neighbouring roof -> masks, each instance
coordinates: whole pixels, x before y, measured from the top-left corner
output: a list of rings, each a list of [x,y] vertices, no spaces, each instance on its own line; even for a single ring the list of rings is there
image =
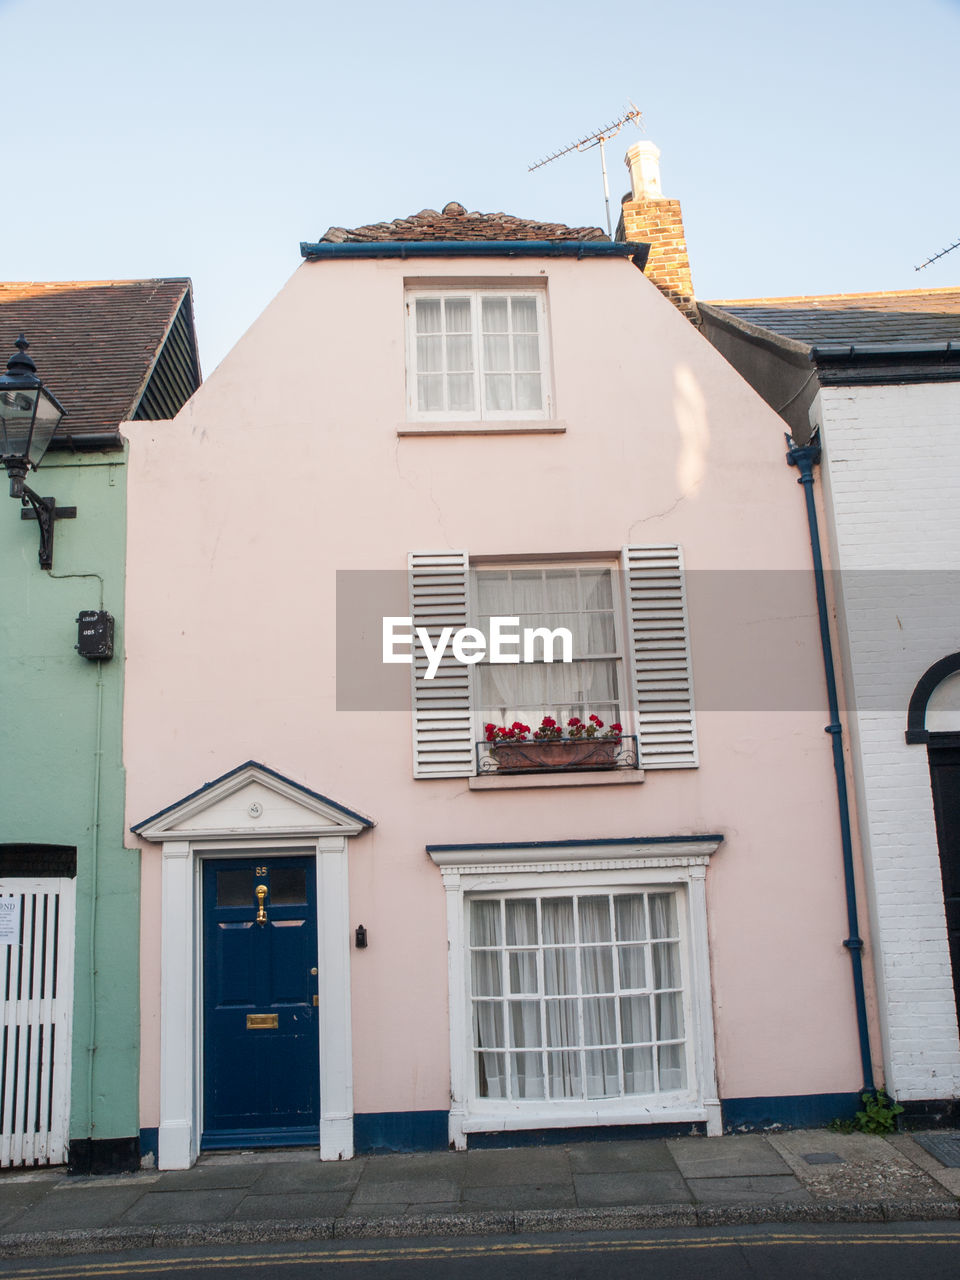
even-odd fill
[[[174,416],[199,385],[201,378],[194,326],[191,285],[188,278],[120,281],[0,283],[0,366],[4,366],[21,331],[25,334],[40,377],[68,410],[51,447],[117,447],[121,442],[119,423],[137,418],[160,419]]]
[[[878,344],[910,344],[960,342],[960,288],[945,289],[713,301],[700,305],[754,328],[766,331],[810,348],[843,346],[847,348]]]
[[[418,241],[580,241],[608,240],[606,234],[598,227],[572,228],[563,224],[537,222],[502,213],[469,212],[460,204],[451,201],[440,211],[425,209],[408,217],[349,229],[331,226],[321,239],[321,243],[352,243]]]

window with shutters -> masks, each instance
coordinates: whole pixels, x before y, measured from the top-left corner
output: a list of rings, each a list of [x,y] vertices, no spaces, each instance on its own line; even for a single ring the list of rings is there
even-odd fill
[[[548,381],[545,296],[542,291],[484,290],[434,290],[407,291],[406,300],[407,322],[407,416],[412,419],[458,421],[500,421],[545,419],[552,416],[551,395]]]
[[[486,725],[509,727],[516,721],[530,727],[530,738],[546,715],[566,728],[573,717],[588,724],[592,715],[606,728],[622,725],[623,745],[610,760],[589,759],[571,766],[585,770],[694,767],[698,764],[682,557],[678,546],[625,546],[619,562],[479,564],[471,568],[467,551],[411,553],[409,560],[412,623],[436,643],[446,628],[453,632],[472,626],[489,636],[491,617],[518,618],[518,631],[566,628],[573,638],[572,661],[544,661],[544,646],[534,646],[534,660],[496,664],[487,657],[472,665],[457,660],[449,645],[431,678],[426,652],[418,641],[413,646],[414,773],[416,777],[469,777],[477,773],[506,772],[503,759],[492,759]],[[566,769],[573,753],[559,752],[563,759],[536,769]],[[526,771],[531,761],[522,760],[507,768]]]

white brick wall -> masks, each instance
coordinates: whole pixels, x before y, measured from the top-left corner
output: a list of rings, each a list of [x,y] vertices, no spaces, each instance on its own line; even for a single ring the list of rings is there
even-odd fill
[[[960,474],[960,382],[909,386],[823,389],[810,414],[822,425],[824,493],[833,563],[840,573],[837,595],[847,695],[855,710],[849,721],[867,873],[873,947],[877,962],[887,1086],[901,1101],[960,1097],[960,1049],[926,747],[904,743],[908,701],[919,678],[937,660],[960,649]]]

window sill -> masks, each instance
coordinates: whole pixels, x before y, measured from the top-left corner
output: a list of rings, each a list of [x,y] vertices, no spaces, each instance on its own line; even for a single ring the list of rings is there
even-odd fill
[[[439,421],[405,422],[398,425],[397,432],[398,437],[413,436],[508,435],[549,434],[564,434],[567,428],[565,422],[557,420],[507,420],[503,421]]]
[[[492,1112],[485,1114],[469,1113],[462,1118],[463,1133],[500,1132],[533,1129],[552,1129],[618,1125],[672,1124],[706,1122],[711,1118],[707,1106],[684,1103],[654,1107],[623,1105],[592,1109],[566,1110],[559,1114],[546,1106],[522,1112],[514,1111],[508,1114]]]
[[[469,777],[468,788],[472,790],[501,790],[533,788],[579,786],[635,785],[644,782],[644,771],[640,769],[622,769],[618,771],[534,773],[528,775],[521,773],[505,775],[489,774]]]

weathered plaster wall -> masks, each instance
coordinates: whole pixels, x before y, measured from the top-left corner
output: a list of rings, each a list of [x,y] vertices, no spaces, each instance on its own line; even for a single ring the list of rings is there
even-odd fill
[[[351,921],[368,926],[370,947],[352,954],[356,1107],[361,1112],[445,1109],[449,1102],[445,917],[440,877],[423,849],[429,843],[723,832],[707,878],[721,1097],[847,1092],[861,1084],[846,937],[841,861],[806,526],[775,416],[655,288],[624,261],[551,261],[546,268],[557,410],[565,435],[397,438],[404,411],[404,276],[499,280],[531,274],[531,263],[390,261],[305,264],[172,424],[131,423],[126,734],[130,824],[252,757],[376,819],[378,827],[351,845]],[[465,780],[413,781],[409,714],[336,712],[334,604],[337,569],[405,570],[407,551],[463,547],[482,555],[615,549],[626,543],[682,543],[688,571],[701,767],[649,773],[644,784],[504,792],[470,792]],[[144,849],[142,1124],[157,1123],[159,1006],[159,852]],[[698,590],[721,604],[699,609]]]
[[[56,523],[53,571],[41,571],[37,564],[38,525],[21,521],[19,504],[5,497],[0,502],[0,598],[0,705],[3,717],[1,842],[61,843],[78,847],[72,1073],[71,1138],[134,1137],[138,1131],[138,1003],[139,852],[123,848],[123,776],[121,745],[125,499],[125,460],[122,454],[73,455],[50,453],[31,483],[40,495],[54,494],[59,506],[77,506],[77,518]],[[78,612],[103,607],[113,614],[117,623],[115,659],[98,665],[76,654]]]

